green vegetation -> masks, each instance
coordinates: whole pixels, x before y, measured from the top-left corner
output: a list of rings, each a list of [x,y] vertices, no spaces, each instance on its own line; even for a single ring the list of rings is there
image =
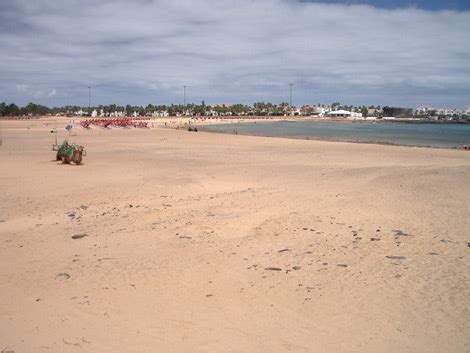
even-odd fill
[[[413,117],[413,111],[411,108],[393,107],[392,107],[387,106],[383,107],[383,115],[389,117],[404,118],[408,118]]]
[[[308,116],[334,110],[344,110],[358,113],[362,113],[362,117],[372,116],[379,119],[383,117],[393,117],[401,119],[418,118],[425,120],[443,120],[470,121],[470,115],[458,110],[451,110],[452,114],[444,113],[440,110],[429,110],[425,112],[420,111],[414,114],[412,108],[381,106],[351,105],[343,105],[338,102],[327,105],[319,103],[315,105],[306,105],[299,107],[291,107],[285,102],[278,104],[267,102],[257,102],[252,105],[237,104],[207,105],[203,100],[200,104],[156,105],[150,104],[146,106],[124,105],[100,105],[89,107],[76,106],[52,107],[31,103],[21,108],[15,104],[0,103],[0,116],[23,116],[21,117],[48,115],[83,116],[90,116],[95,109],[98,116],[124,117],[137,115],[141,117],[148,116],[278,116],[297,115]]]

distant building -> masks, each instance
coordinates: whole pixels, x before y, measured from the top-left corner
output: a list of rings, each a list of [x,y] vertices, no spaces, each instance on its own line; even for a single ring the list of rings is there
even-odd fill
[[[437,113],[438,116],[459,116],[463,114],[464,113],[460,110],[456,109],[438,109],[436,113]]]
[[[325,108],[318,106],[314,106],[312,110],[311,115],[314,116],[323,117],[327,111]]]
[[[290,115],[298,116],[302,115],[302,112],[300,108],[293,106],[290,111]]]
[[[362,113],[350,112],[351,111],[341,110],[335,110],[337,111],[332,111],[327,113],[326,115],[330,117],[341,118],[362,118]]]
[[[466,115],[470,114],[470,105],[466,105],[468,106],[465,106],[465,114],[468,114]]]
[[[111,112],[109,116],[112,117],[125,117],[126,115],[127,114],[123,111],[113,111],[115,112]]]
[[[382,113],[384,112],[380,109],[376,108],[368,108],[367,113],[369,115],[374,116]]]
[[[430,111],[435,109],[428,105],[421,105],[416,108],[416,114],[419,115],[424,115]]]
[[[166,110],[162,110],[164,111],[153,111],[151,114],[152,117],[165,117],[169,116],[169,112]]]

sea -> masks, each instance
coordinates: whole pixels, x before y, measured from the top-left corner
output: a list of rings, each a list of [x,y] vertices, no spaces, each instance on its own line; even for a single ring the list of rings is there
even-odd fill
[[[372,123],[362,122],[358,123],[346,122],[288,121],[268,122],[244,122],[229,124],[219,124],[198,126],[199,130],[218,132],[260,136],[279,137],[302,139],[337,141],[412,146],[448,148],[460,148],[465,145],[470,146],[470,124],[435,124],[417,123],[413,124],[405,123]]]

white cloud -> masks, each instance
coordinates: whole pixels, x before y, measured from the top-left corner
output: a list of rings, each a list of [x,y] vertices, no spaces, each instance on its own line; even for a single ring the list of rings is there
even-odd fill
[[[414,105],[427,102],[438,105],[465,105],[470,89],[470,46],[470,12],[433,12],[414,9],[386,10],[370,7],[300,3],[292,0],[269,0],[129,1],[64,1],[61,6],[46,0],[12,2],[13,12],[28,30],[2,30],[0,34],[0,73],[3,78],[0,87],[2,97],[28,101],[27,92],[11,92],[9,84],[34,86],[36,90],[57,93],[43,97],[56,99],[58,103],[86,104],[88,84],[93,86],[94,101],[101,103],[168,103],[182,101],[182,85],[188,85],[188,100],[212,102],[253,102],[259,100],[286,101],[288,97],[288,82],[294,82],[294,103],[340,102]]]
[[[29,88],[29,86],[25,84],[17,84],[16,86],[16,90],[21,93],[27,92]]]

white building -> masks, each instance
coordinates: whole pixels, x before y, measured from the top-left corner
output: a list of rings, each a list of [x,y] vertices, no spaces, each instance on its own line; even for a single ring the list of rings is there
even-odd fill
[[[327,111],[325,108],[318,106],[314,106],[311,114],[312,116],[316,116],[323,117]]]
[[[301,109],[297,107],[291,107],[290,111],[290,115],[296,116],[300,116],[301,114]],[[271,111],[270,113],[268,110],[267,115],[271,115]]]
[[[116,112],[111,112],[109,116],[112,117],[125,117],[125,112],[121,111],[114,111]]]
[[[456,115],[459,116],[463,114],[463,111],[456,109],[438,109],[437,111],[437,115],[442,116],[452,116]]]
[[[327,116],[337,118],[362,118],[362,113],[350,112],[351,111],[341,110],[335,110],[337,111],[333,111],[326,113]]]
[[[168,111],[164,110],[166,111],[153,111],[151,114],[152,117],[165,117],[169,116],[169,115]]]
[[[429,112],[429,111],[436,110],[432,107],[427,105],[422,105],[417,107],[416,112],[419,115],[423,115]]]

